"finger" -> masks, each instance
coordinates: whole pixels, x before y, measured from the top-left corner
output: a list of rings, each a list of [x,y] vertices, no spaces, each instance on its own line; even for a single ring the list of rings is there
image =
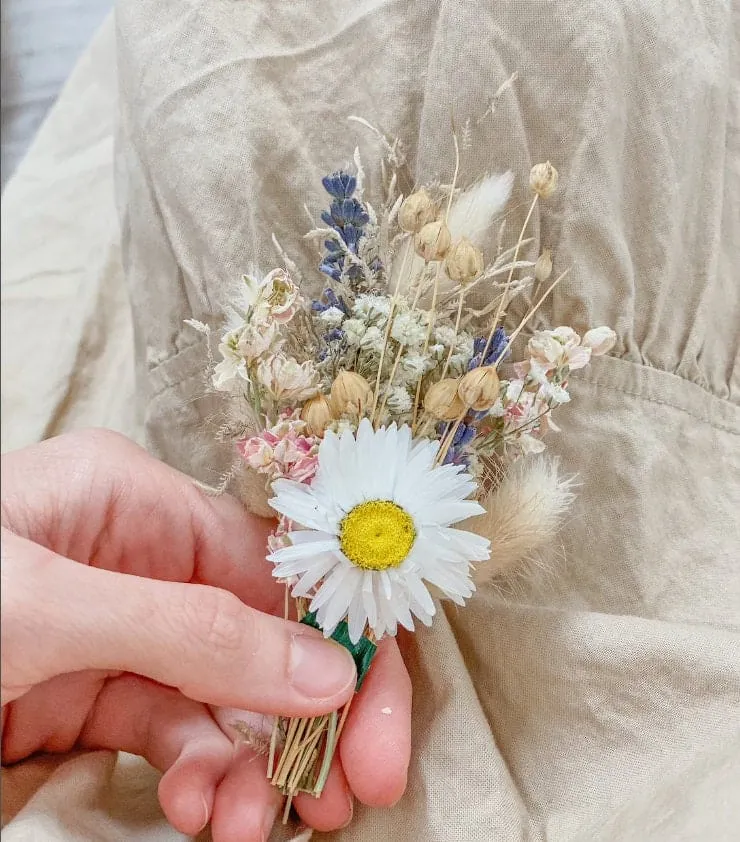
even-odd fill
[[[293,805],[304,823],[321,832],[327,832],[345,827],[351,821],[353,813],[353,800],[352,795],[338,758],[335,755],[322,795],[318,799],[307,793],[300,793],[293,799]]]
[[[70,561],[19,537],[5,534],[3,574],[7,581],[3,591],[3,661],[16,685],[35,684],[59,674],[85,669],[107,669],[133,672],[177,688],[191,698],[213,704],[295,716],[317,715],[339,708],[353,692],[356,671],[349,652],[308,627],[257,612],[226,591],[199,585],[162,582],[88,567]]]
[[[3,456],[2,523],[12,531],[73,560],[98,567],[175,581],[196,581],[226,589],[260,610],[272,611],[282,603],[282,588],[271,576],[272,567],[265,559],[267,537],[275,524],[251,515],[230,495],[208,496],[195,486],[192,479],[157,460],[125,437],[104,429],[71,433]]]
[[[238,751],[235,759],[218,788],[215,800],[211,828],[213,839],[219,842],[263,842],[269,838],[270,831],[281,809],[282,797],[278,790],[270,784],[266,776],[266,757],[258,754],[249,746],[242,746]]]
[[[340,744],[340,754],[343,768],[350,786],[357,798],[365,804],[376,807],[391,806],[399,800],[406,787],[411,745],[411,683],[395,640],[390,638],[381,641],[369,672],[360,691],[354,698]]]
[[[108,681],[98,697],[80,737],[80,745],[87,748],[104,748],[125,751],[143,756],[153,766],[164,773],[159,785],[159,797],[162,808],[170,823],[183,834],[196,835],[206,825],[211,815],[217,786],[224,776],[233,758],[233,745],[217,726],[204,705],[189,700],[176,691],[135,676],[125,676]]]

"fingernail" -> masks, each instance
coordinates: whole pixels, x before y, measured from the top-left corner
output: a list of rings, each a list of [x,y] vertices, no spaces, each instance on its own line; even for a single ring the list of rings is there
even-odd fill
[[[279,806],[277,806],[273,809],[268,809],[267,814],[263,823],[261,839],[261,842],[268,842],[272,832],[273,827],[277,819]]]
[[[340,693],[355,681],[355,670],[353,658],[343,647],[323,639],[303,634],[297,634],[292,637],[290,664],[290,680],[293,687],[305,696],[314,699],[326,698]]]
[[[203,811],[203,819],[201,824],[197,832],[198,833],[205,829],[209,821],[210,815],[210,808],[207,800],[205,795],[201,794],[202,807]]]
[[[347,793],[347,796],[349,804],[349,817],[343,825],[339,829],[345,828],[352,822],[354,809],[354,800],[351,794]]]

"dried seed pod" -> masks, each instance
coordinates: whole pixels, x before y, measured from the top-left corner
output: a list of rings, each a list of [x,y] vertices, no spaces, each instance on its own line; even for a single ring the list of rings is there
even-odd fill
[[[465,407],[458,394],[459,380],[451,378],[446,378],[435,383],[428,389],[424,398],[424,409],[434,418],[445,421],[456,420],[464,412]]]
[[[495,402],[499,396],[499,378],[494,365],[474,368],[461,377],[458,387],[458,395],[465,407],[469,407],[476,411],[488,410]]]
[[[552,272],[553,265],[550,249],[544,249],[538,258],[535,264],[534,271],[535,279],[540,283],[547,281]]]
[[[548,161],[544,163],[536,164],[531,170],[529,183],[532,190],[542,198],[547,198],[555,192],[558,182],[558,173],[554,166]]]
[[[322,436],[326,428],[334,419],[334,415],[330,401],[324,395],[320,394],[310,399],[304,405],[301,412],[301,419],[306,422],[309,432],[313,435],[318,437]]]
[[[433,221],[437,214],[437,207],[425,188],[421,189],[409,195],[402,203],[398,217],[399,225],[404,232],[417,233],[428,223]]]
[[[582,341],[582,345],[591,349],[593,356],[600,356],[609,352],[616,343],[616,333],[610,327],[602,326],[590,330],[585,334]]]
[[[450,231],[442,219],[427,223],[414,237],[414,243],[417,254],[427,262],[443,259],[450,247],[451,239]]]
[[[454,281],[461,284],[469,283],[483,272],[484,264],[482,252],[467,237],[463,237],[449,249],[445,259],[445,269],[449,277]]]
[[[369,383],[360,375],[353,371],[341,370],[330,387],[331,407],[335,416],[338,417],[345,414],[358,416],[362,414],[367,406],[371,402],[373,394]]]

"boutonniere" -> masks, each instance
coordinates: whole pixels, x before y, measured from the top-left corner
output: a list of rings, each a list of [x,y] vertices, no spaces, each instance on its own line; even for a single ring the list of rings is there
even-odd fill
[[[313,626],[348,649],[356,661],[359,693],[380,638],[433,623],[439,598],[464,606],[481,580],[496,574],[551,541],[572,498],[571,479],[559,477],[556,462],[538,457],[558,406],[569,401],[569,375],[612,347],[616,336],[609,327],[596,327],[581,335],[568,326],[532,331],[532,319],[566,272],[552,279],[552,260],[548,249],[530,261],[528,227],[535,209],[556,191],[559,174],[549,162],[535,165],[528,176],[532,202],[519,235],[507,244],[503,220],[513,181],[512,173],[488,175],[464,186],[459,183],[460,155],[457,143],[453,182],[410,187],[401,144],[381,137],[383,198],[376,208],[365,195],[363,165],[356,151],[353,166],[323,178],[326,207],[306,237],[319,247],[315,274],[306,280],[277,242],[281,265],[265,274],[245,276],[231,305],[234,315],[222,333],[210,375],[214,388],[230,396],[231,429],[240,462],[261,480],[277,522],[265,561],[287,589],[286,615]],[[298,791],[321,795],[350,704],[344,710],[313,719],[277,719],[269,746],[268,776],[290,800]],[[510,302],[521,297],[528,305],[512,325]],[[192,326],[210,335],[209,326],[190,320]]]

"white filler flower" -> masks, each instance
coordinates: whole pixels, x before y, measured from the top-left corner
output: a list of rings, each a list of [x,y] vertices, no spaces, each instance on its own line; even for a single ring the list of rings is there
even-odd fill
[[[317,472],[311,486],[279,478],[273,484],[272,508],[305,529],[289,533],[292,545],[275,551],[268,558],[275,563],[274,577],[293,580],[293,596],[313,597],[310,606],[326,636],[330,636],[340,621],[347,619],[351,641],[358,642],[367,625],[377,637],[396,633],[398,623],[413,631],[412,614],[428,626],[436,609],[425,582],[437,587],[445,596],[461,605],[474,592],[469,564],[489,559],[489,540],[450,525],[485,512],[477,502],[467,499],[476,488],[476,481],[458,465],[434,466],[439,444],[425,439],[413,439],[408,425],[374,429],[367,419],[362,420],[356,435],[346,430],[340,437],[328,430],[319,448]]]

